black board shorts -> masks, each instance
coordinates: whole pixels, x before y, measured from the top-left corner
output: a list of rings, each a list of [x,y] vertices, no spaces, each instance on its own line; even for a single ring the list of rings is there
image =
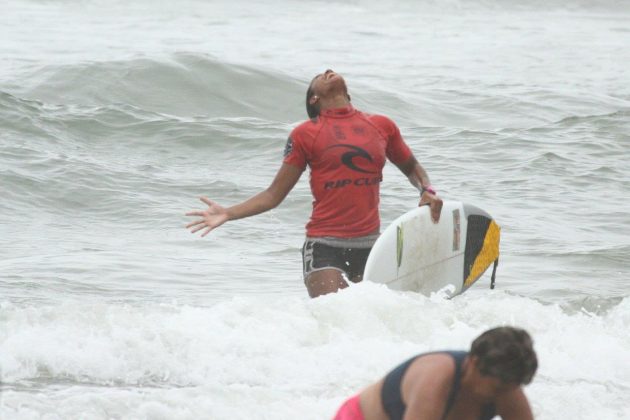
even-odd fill
[[[352,247],[334,246],[312,239],[307,238],[302,248],[303,272],[305,280],[313,272],[326,269],[335,269],[341,271],[350,279],[363,275],[368,256],[371,250],[371,246],[367,248],[359,247]]]

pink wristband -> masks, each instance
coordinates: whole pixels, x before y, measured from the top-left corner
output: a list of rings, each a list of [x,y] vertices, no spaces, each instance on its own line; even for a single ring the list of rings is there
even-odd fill
[[[422,186],[421,196],[425,191],[430,193],[431,194],[436,195],[437,193],[431,185],[427,185],[429,186]]]

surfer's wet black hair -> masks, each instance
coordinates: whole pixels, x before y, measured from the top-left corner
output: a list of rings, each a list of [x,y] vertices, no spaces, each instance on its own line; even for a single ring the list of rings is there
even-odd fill
[[[477,367],[482,374],[499,378],[503,383],[522,384],[530,384],[538,366],[537,357],[533,347],[533,342],[529,334],[524,330],[512,327],[499,327],[486,331],[474,340],[471,346],[470,355],[477,357]]]

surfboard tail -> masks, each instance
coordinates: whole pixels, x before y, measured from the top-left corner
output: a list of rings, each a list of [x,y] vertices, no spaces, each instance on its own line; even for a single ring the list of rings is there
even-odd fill
[[[494,286],[494,279],[496,272],[496,265],[499,257],[500,227],[488,214],[471,206],[467,209],[468,217],[468,225],[466,246],[464,256],[464,276],[463,291],[469,287],[482,276],[489,266],[495,263],[493,274],[492,286]]]

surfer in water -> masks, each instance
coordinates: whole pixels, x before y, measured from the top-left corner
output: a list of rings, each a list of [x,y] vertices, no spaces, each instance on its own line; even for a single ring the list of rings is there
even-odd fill
[[[268,188],[241,203],[225,208],[205,197],[200,198],[209,208],[185,214],[197,218],[186,226],[193,233],[201,231],[203,237],[225,222],[252,216],[272,209],[279,205],[295,185],[306,168],[310,166],[310,186],[314,198],[312,215],[306,226],[306,239],[302,250],[305,286],[312,298],[347,287],[347,281],[361,282],[368,255],[379,234],[380,224],[379,209],[379,188],[386,159],[394,163],[420,192],[420,205],[429,205],[433,221],[438,222],[443,202],[431,186],[429,177],[404,141],[396,124],[387,117],[360,112],[353,107],[344,78],[330,69],[311,80],[306,95],[306,108],[309,119],[292,130],[285,147],[283,163]]]
[[[498,416],[505,420],[530,420],[534,418],[529,404],[521,386],[530,383],[537,369],[537,358],[531,338],[525,330],[511,327],[498,327],[485,332],[473,341],[470,351],[441,351],[417,355],[395,368],[381,380],[369,386],[357,395],[347,400],[339,409],[333,420],[395,420],[408,419],[437,420],[441,419],[476,420],[488,420]]]

